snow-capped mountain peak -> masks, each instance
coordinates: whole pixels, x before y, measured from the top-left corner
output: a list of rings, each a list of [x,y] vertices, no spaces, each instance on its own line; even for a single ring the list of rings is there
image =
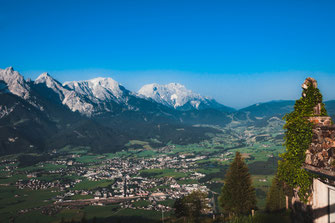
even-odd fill
[[[33,82],[36,84],[44,83],[49,87],[51,88],[53,86],[62,86],[62,84],[60,83],[47,73],[45,73],[47,72],[43,73]]]
[[[101,88],[103,88],[109,91],[117,98],[121,98],[123,95],[123,91],[120,84],[111,78],[105,78],[99,77],[97,78],[91,79],[90,82],[92,83],[93,87],[96,91],[96,93],[97,93],[103,89]]]
[[[157,102],[174,108],[180,108],[186,106],[188,107],[184,109],[188,109],[190,106],[196,109],[200,109],[200,104],[207,104],[210,99],[202,96],[196,93],[194,93],[183,85],[178,83],[170,83],[165,85],[161,85],[154,83],[152,84],[144,85],[138,92],[139,94],[152,99]]]
[[[121,102],[126,91],[120,84],[111,78],[105,78],[99,77],[90,80],[82,81],[78,81],[66,82],[62,85],[64,86],[75,91],[92,99],[95,98],[103,101],[110,100],[114,99]]]
[[[49,79],[54,79],[46,72],[42,73],[42,74],[38,76],[34,82],[36,83],[43,82]]]

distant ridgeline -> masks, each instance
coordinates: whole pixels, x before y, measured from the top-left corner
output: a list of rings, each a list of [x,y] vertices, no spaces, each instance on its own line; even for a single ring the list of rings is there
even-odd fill
[[[262,127],[269,125],[269,122],[275,118],[279,120],[287,113],[293,110],[294,101],[274,101],[254,105],[237,111],[221,104],[210,98],[201,96],[187,89],[182,85],[174,83],[166,85],[150,84],[143,87],[138,93],[130,91],[111,78],[97,78],[86,81],[73,81],[62,84],[46,73],[41,74],[35,81],[27,80],[11,67],[4,70],[0,69],[0,154],[45,151],[62,148],[68,145],[89,147],[95,152],[110,152],[122,150],[130,140],[143,140],[148,142],[151,147],[160,147],[169,143],[182,145],[197,143],[210,139],[211,135],[222,132],[213,126],[228,127],[232,123],[236,125]],[[335,114],[335,101],[329,101],[326,105],[331,114]]]

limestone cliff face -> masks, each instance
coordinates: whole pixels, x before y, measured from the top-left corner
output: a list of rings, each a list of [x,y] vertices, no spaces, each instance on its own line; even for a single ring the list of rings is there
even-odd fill
[[[30,89],[23,77],[22,75],[21,75],[11,67],[10,67],[6,69],[0,69],[0,81],[2,81],[6,84],[9,91],[14,94],[22,98],[27,99],[30,97],[29,90],[30,92]]]

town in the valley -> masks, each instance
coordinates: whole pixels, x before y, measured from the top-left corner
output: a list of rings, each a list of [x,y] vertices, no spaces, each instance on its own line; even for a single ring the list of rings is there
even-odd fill
[[[22,213],[26,213],[33,210],[40,209],[44,213],[52,215],[63,208],[74,208],[87,205],[101,206],[118,203],[123,208],[163,211],[167,212],[172,210],[171,202],[193,191],[198,190],[211,194],[208,200],[209,205],[213,207],[212,212],[216,210],[214,197],[217,192],[211,190],[200,180],[207,175],[196,171],[199,169],[198,161],[205,160],[209,157],[204,155],[184,154],[170,156],[164,154],[151,157],[136,157],[118,156],[110,158],[103,155],[93,157],[95,158],[84,163],[77,161],[83,156],[79,154],[71,154],[63,155],[51,160],[39,162],[34,168],[20,168],[16,165],[17,159],[3,159],[0,164],[5,167],[3,170],[9,178],[14,175],[23,176],[11,184],[2,184],[2,186],[9,186],[14,185],[19,190],[27,189],[32,190],[51,190],[55,195],[50,198],[51,203],[43,207],[28,209],[22,209],[17,212]],[[219,160],[230,160],[222,157],[232,157],[232,153],[228,152],[219,156]],[[167,146],[159,149],[166,152],[174,148],[174,146]],[[57,151],[53,150],[51,155],[58,156]],[[218,181],[213,180],[206,183],[221,183]],[[171,201],[165,203],[161,201]]]

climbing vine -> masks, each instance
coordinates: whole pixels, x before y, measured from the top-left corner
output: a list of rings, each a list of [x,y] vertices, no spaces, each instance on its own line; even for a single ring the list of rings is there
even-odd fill
[[[315,88],[311,82],[307,88],[303,90],[303,97],[296,101],[294,108],[294,111],[284,116],[283,120],[287,120],[284,126],[285,131],[285,140],[286,152],[279,156],[283,159],[279,161],[278,172],[279,178],[292,188],[299,188],[298,195],[301,200],[306,203],[310,194],[311,184],[312,186],[313,175],[301,168],[305,160],[305,153],[312,141],[312,124],[307,118],[314,116],[313,109],[318,103],[321,103],[321,116],[327,116],[327,112],[323,103],[322,102],[322,96],[318,88]]]

